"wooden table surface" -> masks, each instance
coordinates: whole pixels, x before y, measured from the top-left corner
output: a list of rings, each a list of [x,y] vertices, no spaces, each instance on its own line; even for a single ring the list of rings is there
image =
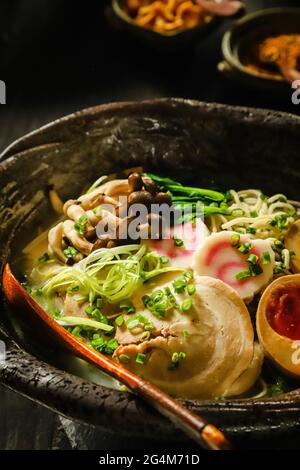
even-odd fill
[[[262,95],[229,82],[216,72],[216,65],[221,60],[220,43],[223,34],[232,22],[228,20],[208,38],[187,52],[173,55],[159,54],[148,49],[110,26],[106,21],[104,11],[107,1],[89,2],[78,7],[73,4],[70,12],[70,2],[60,1],[58,13],[37,35],[32,34],[32,42],[25,46],[12,44],[7,39],[6,62],[0,64],[0,79],[5,80],[7,88],[7,104],[0,107],[0,151],[16,138],[58,117],[82,108],[110,101],[146,99],[164,96],[175,96],[242,105],[258,106],[268,108],[285,110],[299,115],[300,106],[291,105],[290,95],[283,97]],[[0,387],[0,449],[132,449],[137,448],[146,450],[159,448],[161,444],[155,440],[151,441],[126,439],[84,426],[58,416],[43,407]],[[282,5],[299,5],[298,1],[247,0],[248,11],[261,8]],[[250,444],[264,448],[276,444],[265,442]],[[289,447],[289,436],[275,446]],[[174,449],[174,443],[169,443],[164,449]],[[52,0],[43,0],[45,4]],[[33,23],[31,30],[36,29]]]

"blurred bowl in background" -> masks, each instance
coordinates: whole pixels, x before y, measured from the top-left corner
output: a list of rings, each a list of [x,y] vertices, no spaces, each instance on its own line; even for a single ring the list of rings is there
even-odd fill
[[[112,0],[111,15],[114,25],[120,29],[127,32],[137,39],[141,40],[147,44],[156,48],[167,50],[176,50],[183,49],[190,45],[197,39],[207,35],[220,24],[223,18],[215,16],[207,23],[203,23],[192,28],[177,30],[167,33],[161,33],[145,27],[139,26],[126,11],[126,0]]]
[[[300,35],[300,8],[270,8],[272,9],[261,10],[245,16],[236,23],[233,28],[224,34],[222,43],[223,61],[218,65],[218,69],[227,77],[247,86],[253,87],[262,91],[279,92],[287,92],[291,86],[280,74],[280,72],[269,73],[262,70],[255,70],[248,67],[246,62],[252,47],[267,37],[278,36],[284,34],[295,34]]]

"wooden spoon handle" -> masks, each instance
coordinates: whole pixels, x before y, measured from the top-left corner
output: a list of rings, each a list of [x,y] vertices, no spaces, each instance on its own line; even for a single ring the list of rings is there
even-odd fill
[[[214,450],[230,450],[230,445],[222,432],[213,425],[206,422],[201,416],[197,415],[163,392],[145,381],[145,384],[140,386],[138,391],[136,393],[144,399],[148,403],[171,421],[174,425],[182,430],[194,440],[198,444],[207,449]]]
[[[2,285],[3,291],[7,299],[14,309],[19,313],[27,313],[30,320],[35,323],[39,332],[43,330],[50,337],[77,356],[96,366],[109,375],[120,381],[130,389],[134,394],[139,396],[143,399],[151,406],[174,423],[174,425],[181,429],[200,445],[205,448],[213,450],[226,450],[230,449],[229,443],[221,431],[187,408],[164,392],[134,374],[105,356],[91,348],[60,325],[50,316],[41,307],[26,291],[12,273],[10,266],[6,264],[3,271],[2,280]]]

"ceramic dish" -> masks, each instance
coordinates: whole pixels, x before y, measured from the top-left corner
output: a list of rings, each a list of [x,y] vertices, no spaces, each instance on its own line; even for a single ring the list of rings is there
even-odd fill
[[[182,49],[188,46],[197,39],[205,36],[211,32],[221,21],[220,17],[215,17],[209,22],[205,24],[202,24],[193,28],[171,32],[168,34],[164,34],[138,26],[126,12],[124,7],[125,3],[125,0],[112,0],[112,9],[111,7],[114,22],[119,28],[127,32],[137,39],[142,41],[151,46],[152,46],[167,50],[175,50]]]
[[[250,14],[237,21],[233,28],[225,33],[222,43],[222,49],[224,61],[219,64],[219,70],[229,77],[247,86],[251,86],[264,91],[281,91],[286,92],[290,89],[290,85],[279,76],[273,76],[250,70],[245,66],[245,58],[251,46],[256,42],[267,37],[283,34],[300,34],[300,10],[297,8],[275,8],[258,11]]]

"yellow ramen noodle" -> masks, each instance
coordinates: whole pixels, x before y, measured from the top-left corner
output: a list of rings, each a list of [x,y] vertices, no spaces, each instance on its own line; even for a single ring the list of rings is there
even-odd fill
[[[129,14],[139,26],[151,29],[160,33],[171,33],[176,31],[195,27],[203,23],[207,23],[212,19],[212,15],[208,14],[204,11],[202,7],[191,0],[127,0],[127,6]]]

